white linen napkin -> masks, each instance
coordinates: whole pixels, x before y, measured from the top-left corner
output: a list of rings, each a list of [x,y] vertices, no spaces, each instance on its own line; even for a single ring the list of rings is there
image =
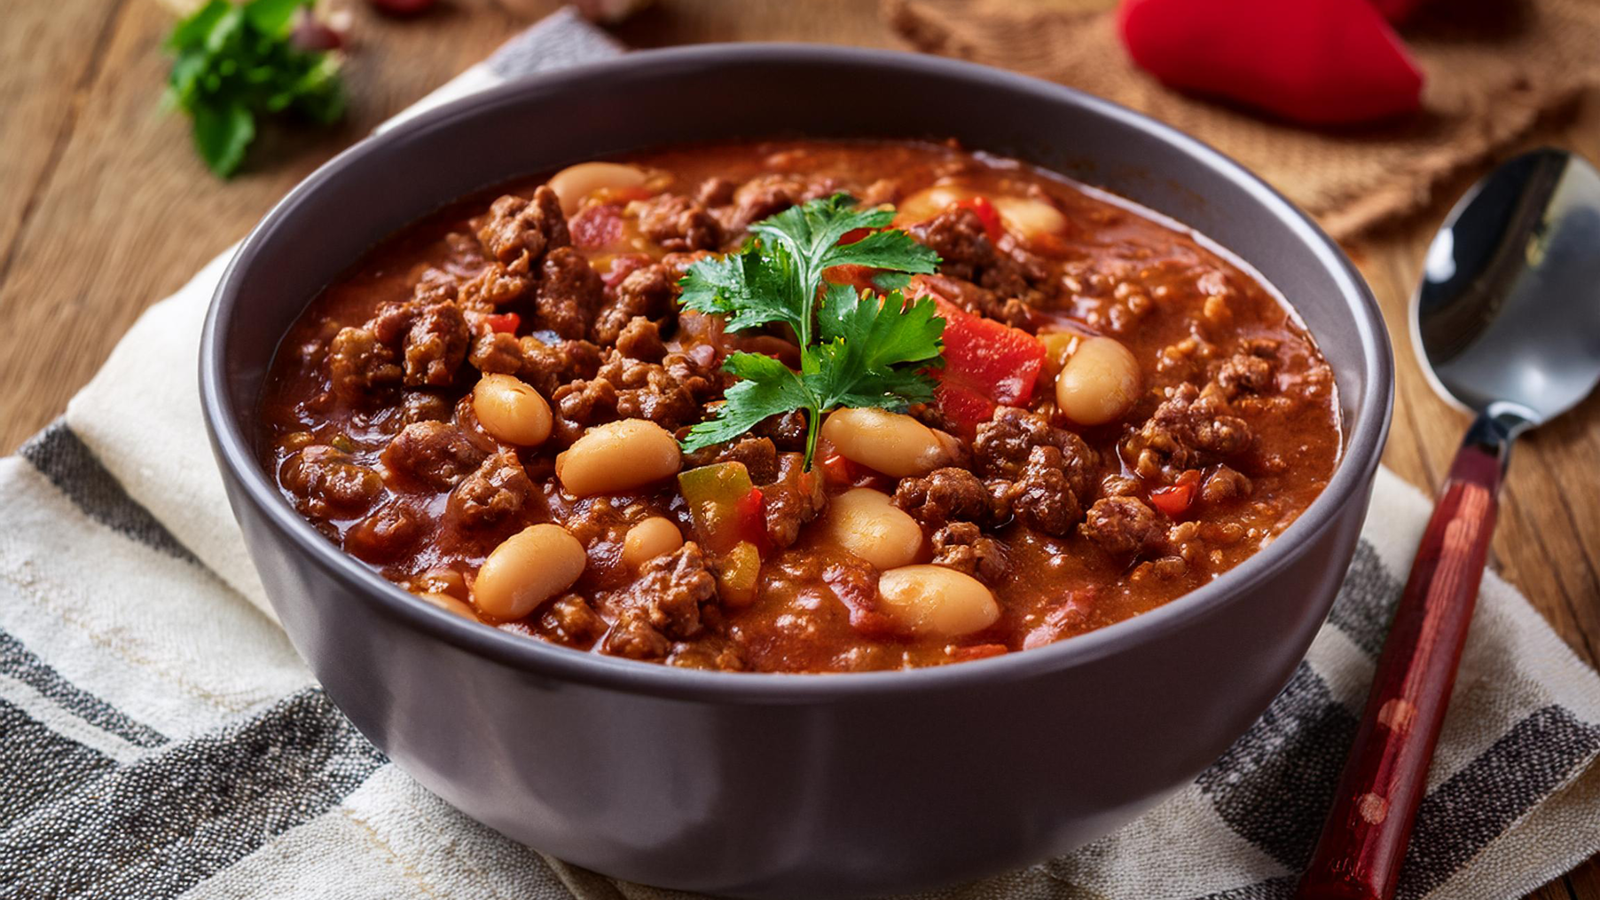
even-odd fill
[[[389,763],[327,701],[278,628],[234,526],[201,423],[195,375],[200,323],[225,263],[226,253],[140,319],[60,420],[0,467],[0,897],[490,897],[665,898],[668,892],[611,881],[522,848],[450,808]],[[1266,714],[1215,765],[1159,808],[1112,835],[1058,859],[931,896],[955,898],[1078,897],[1264,900],[1291,896],[1295,873],[1309,855],[1361,709],[1390,614],[1431,505],[1419,492],[1382,470],[1356,559],[1332,614],[1293,679]],[[1513,588],[1488,573],[1400,887],[1401,898],[1500,900],[1521,896],[1600,850],[1600,677],[1580,662]],[[617,53],[611,40],[567,11],[546,20],[418,105],[560,64]]]

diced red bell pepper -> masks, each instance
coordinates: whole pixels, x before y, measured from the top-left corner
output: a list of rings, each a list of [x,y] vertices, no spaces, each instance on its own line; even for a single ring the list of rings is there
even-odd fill
[[[1190,482],[1153,489],[1150,493],[1151,504],[1172,519],[1185,513],[1192,503],[1196,492],[1196,483]]]
[[[594,249],[612,246],[619,243],[623,236],[622,206],[613,204],[588,206],[570,220],[569,229],[574,246],[583,249]]]
[[[871,229],[862,227],[850,230],[844,233],[836,243],[841,246],[851,244],[861,240],[871,233]]]
[[[1046,355],[1044,346],[1028,333],[983,316],[971,314],[935,296],[939,315],[947,319],[943,336],[945,367],[935,372],[940,384],[936,394],[942,412],[956,425],[969,431],[990,417],[997,405],[1026,405],[1031,398]]]
[[[1002,219],[997,209],[987,197],[981,196],[976,196],[955,201],[952,205],[972,210],[978,217],[983,224],[985,231],[991,242],[998,241],[1004,232]]]
[[[520,315],[513,312],[485,315],[485,321],[493,332],[514,334],[520,326]]]

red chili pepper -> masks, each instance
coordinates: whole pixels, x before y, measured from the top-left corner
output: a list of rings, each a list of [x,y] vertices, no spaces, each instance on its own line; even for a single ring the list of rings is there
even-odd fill
[[[484,317],[491,330],[498,333],[515,333],[520,325],[520,315],[513,312],[490,314]]]
[[[1418,110],[1424,78],[1377,6],[1364,0],[1124,0],[1119,16],[1122,39],[1134,62],[1171,86],[1192,92],[1229,98],[1294,121],[1312,124],[1343,124],[1386,118]],[[1401,16],[1417,4],[1411,0],[1379,0],[1384,13]]]
[[[1196,491],[1196,483],[1188,482],[1154,489],[1150,493],[1151,504],[1172,519],[1183,514],[1192,504]]]
[[[945,367],[934,372],[941,384],[936,392],[941,411],[957,425],[969,430],[990,416],[996,405],[1024,405],[1031,397],[1046,356],[1044,346],[1028,333],[983,316],[968,313],[935,296],[939,315],[947,319],[943,337]]]
[[[983,196],[978,196],[955,201],[953,205],[959,207],[972,210],[978,217],[983,224],[985,231],[991,242],[998,241],[1004,232],[1002,220],[998,211],[989,199]]]

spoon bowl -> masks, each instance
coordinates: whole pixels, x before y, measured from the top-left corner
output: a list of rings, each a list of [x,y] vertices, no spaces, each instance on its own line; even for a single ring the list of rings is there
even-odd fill
[[[1546,422],[1577,404],[1600,382],[1600,174],[1586,160],[1556,148],[1544,148],[1519,156],[1493,171],[1456,205],[1430,245],[1422,279],[1411,307],[1411,330],[1424,370],[1440,395],[1474,413],[1487,414],[1517,432]]]

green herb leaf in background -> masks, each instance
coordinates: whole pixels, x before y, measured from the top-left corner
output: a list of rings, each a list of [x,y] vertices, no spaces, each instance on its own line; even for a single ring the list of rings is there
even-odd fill
[[[830,283],[818,298],[823,272],[831,266],[850,264],[872,267],[907,278],[910,273],[933,273],[939,261],[937,255],[899,230],[882,230],[894,219],[891,209],[857,209],[853,198],[841,193],[792,208],[751,226],[752,240],[739,252],[694,263],[682,280],[681,307],[724,316],[728,330],[737,331],[779,322],[792,328],[801,348],[801,370],[798,374],[771,357],[747,353],[731,353],[722,368],[741,379],[729,388],[714,418],[693,427],[682,444],[687,452],[732,440],[770,416],[804,409],[809,429],[804,463],[809,469],[815,450],[822,415],[835,407],[874,407],[898,411],[932,397],[933,381],[927,370],[941,365],[943,318],[936,316],[934,302],[925,298],[908,305],[898,289],[884,296]],[[860,228],[871,232],[850,243],[840,244],[840,238]]]
[[[262,115],[287,114],[300,115],[320,124],[332,124],[344,114],[344,100],[338,72],[338,58],[329,52],[299,48],[293,41],[295,17],[301,9],[309,9],[313,0],[248,0],[240,5],[226,0],[211,0],[176,25],[166,44],[175,57],[169,80],[168,102],[192,117],[195,147],[210,169],[223,178],[236,173],[257,133],[256,122]]]

